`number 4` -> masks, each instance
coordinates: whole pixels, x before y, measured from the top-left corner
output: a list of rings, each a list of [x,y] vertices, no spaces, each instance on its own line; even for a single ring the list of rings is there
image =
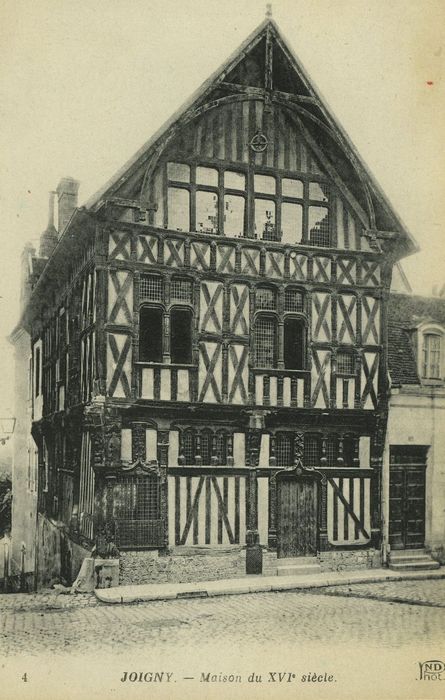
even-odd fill
[[[28,681],[27,674],[26,672],[25,672],[22,677],[21,677],[24,682],[27,682]]]

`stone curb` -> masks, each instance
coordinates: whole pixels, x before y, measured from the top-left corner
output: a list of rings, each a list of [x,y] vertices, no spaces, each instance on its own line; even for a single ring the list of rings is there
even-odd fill
[[[409,580],[432,580],[445,578],[445,569],[421,572],[390,573],[384,571],[373,576],[356,575],[345,578],[335,577],[335,573],[331,578],[312,577],[308,576],[306,581],[304,576],[280,577],[264,577],[260,580],[254,582],[250,579],[238,579],[215,581],[208,581],[184,584],[146,584],[95,590],[95,596],[103,604],[126,604],[155,601],[209,597],[255,593],[316,589],[334,586],[341,586],[359,584],[368,584]],[[165,591],[160,589],[165,585]]]

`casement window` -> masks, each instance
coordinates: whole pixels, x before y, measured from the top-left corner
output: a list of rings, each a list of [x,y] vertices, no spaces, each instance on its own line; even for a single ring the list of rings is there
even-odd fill
[[[164,358],[165,351],[164,344],[164,324],[165,306],[146,306],[143,302],[157,302],[165,305],[164,279],[159,275],[145,274],[140,277],[139,294],[142,304],[139,315],[139,361],[162,363]],[[170,321],[168,325],[170,336],[170,352],[171,362],[177,364],[188,364],[192,362],[192,326],[193,316],[192,309],[185,304],[192,304],[192,281],[178,277],[172,279],[170,289],[170,299],[173,306],[170,311]],[[176,302],[182,305],[177,307]]]
[[[192,313],[191,309],[185,308],[175,308],[171,310],[170,325],[170,343],[171,363],[188,364],[192,362]]]
[[[305,366],[306,322],[302,315],[305,309],[305,301],[303,291],[289,287],[284,292],[284,314],[280,314],[284,322],[281,326],[283,355],[281,361],[285,369],[296,370],[303,370]],[[277,354],[278,338],[278,314],[260,314],[256,316],[254,337],[255,351],[255,366],[275,368],[279,359]],[[277,299],[277,292],[273,287],[265,286],[258,286],[255,293],[255,307],[258,312],[264,311],[277,312],[278,308]]]
[[[219,230],[219,224],[218,205],[219,201],[218,180],[218,172],[216,169],[198,166],[196,169],[196,210],[195,214],[196,218],[196,224],[195,231],[203,233],[217,234]]]
[[[281,209],[281,241],[284,243],[294,244],[302,241],[303,237],[303,213],[304,191],[304,183],[300,180],[283,177],[281,180],[282,200]]]
[[[224,431],[214,432],[208,429],[199,430],[185,429],[181,433],[180,459],[184,465],[196,465],[198,456],[202,465],[208,466],[212,465],[216,461],[217,465],[223,466],[227,464],[227,441],[233,437]]]
[[[304,358],[305,323],[300,319],[290,317],[286,317],[284,323],[284,368],[294,370],[300,370],[304,369]]]
[[[275,311],[277,306],[276,301],[276,293],[274,289],[267,287],[257,287],[256,292],[255,305],[257,310],[271,310]]]
[[[309,433],[304,435],[304,446],[303,463],[305,467],[318,467],[322,466],[334,468],[335,466],[354,467],[355,447],[355,439],[349,435],[343,436],[331,434],[324,437],[319,434],[311,434]],[[324,456],[325,462],[321,461]]]
[[[164,533],[163,531],[164,525],[161,514],[160,479],[155,473],[141,476],[126,475],[118,476],[113,487],[113,518],[116,528],[116,538],[119,548],[146,548],[162,546]]]
[[[254,340],[255,354],[255,366],[263,368],[272,368],[276,367],[277,359],[277,323],[274,317],[261,314],[255,320]]]
[[[30,400],[32,399],[32,394],[33,390],[32,381],[33,374],[32,369],[32,357],[30,357],[28,361],[28,375],[27,380],[28,378],[27,385],[27,399]]]
[[[41,392],[41,376],[42,372],[41,359],[41,352],[40,347],[35,348],[34,363],[34,379],[35,397],[39,396]]]
[[[337,356],[337,375],[341,375],[347,377],[351,377],[355,376],[355,355],[351,352],[338,351]]]
[[[442,339],[441,335],[434,333],[423,333],[422,350],[422,378],[427,379],[435,379],[439,380],[442,378],[441,373],[441,355],[442,349],[441,347]]]
[[[331,244],[330,188],[325,182],[291,177],[283,173],[260,173],[250,165],[239,171],[217,167],[168,162],[166,166],[167,194],[167,210],[164,221],[166,227],[173,230],[225,235],[232,237],[248,237],[294,245],[301,243],[325,247]]]
[[[139,360],[143,362],[162,362],[163,316],[163,312],[161,308],[155,307],[143,307],[140,309],[139,322]]]
[[[224,195],[224,202],[222,228],[225,235],[228,236],[241,237],[245,235],[245,226],[246,194],[246,174],[235,171],[227,170],[223,173]]]
[[[170,293],[170,297],[172,302],[181,302],[192,303],[192,284],[191,280],[184,279],[180,278],[173,278],[171,282]]]
[[[290,288],[285,290],[285,295],[284,308],[285,312],[304,312],[304,297],[303,292],[299,291],[300,290]]]
[[[319,435],[314,435],[306,434],[304,437],[304,444],[303,463],[305,467],[315,467],[320,465],[321,449],[321,439]]]
[[[141,301],[145,300],[162,302],[164,293],[163,288],[163,279],[159,275],[143,274],[140,279],[139,292]]]
[[[284,432],[282,433],[277,433],[275,440],[275,454],[277,466],[292,466],[294,463],[294,434],[289,432]]]
[[[204,430],[199,434],[200,440],[200,452],[202,464],[206,465],[210,465],[212,460],[212,432],[208,430]]]
[[[181,454],[183,458],[186,465],[195,465],[195,437],[194,433],[190,430],[184,430],[181,435]]]

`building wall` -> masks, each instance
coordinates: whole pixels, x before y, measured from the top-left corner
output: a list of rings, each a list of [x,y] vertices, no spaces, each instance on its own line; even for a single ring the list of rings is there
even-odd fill
[[[425,544],[441,562],[445,564],[445,434],[443,427],[445,416],[445,390],[440,388],[431,389],[415,386],[393,391],[391,395],[386,443],[384,455],[383,484],[383,534],[385,549],[387,549],[389,516],[389,449],[391,445],[429,445],[426,473],[426,503]]]
[[[65,585],[71,585],[79,572],[84,558],[91,555],[90,551],[72,541],[63,525],[54,522],[39,513],[38,517],[37,544],[37,586],[42,587],[47,587],[55,583],[61,583]]]
[[[25,573],[35,571],[35,542],[36,528],[37,494],[35,451],[35,445],[31,435],[31,402],[29,396],[29,362],[31,353],[30,336],[23,330],[19,330],[13,340],[15,348],[15,413],[16,421],[13,442],[13,475],[12,532],[12,540],[11,575],[20,573],[21,566],[22,546],[25,545]]]

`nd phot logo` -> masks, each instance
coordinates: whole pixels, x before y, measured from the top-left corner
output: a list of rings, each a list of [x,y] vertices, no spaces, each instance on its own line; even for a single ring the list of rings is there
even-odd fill
[[[419,667],[420,671],[419,680],[445,680],[445,662],[438,660],[431,660],[423,662],[419,662]]]

